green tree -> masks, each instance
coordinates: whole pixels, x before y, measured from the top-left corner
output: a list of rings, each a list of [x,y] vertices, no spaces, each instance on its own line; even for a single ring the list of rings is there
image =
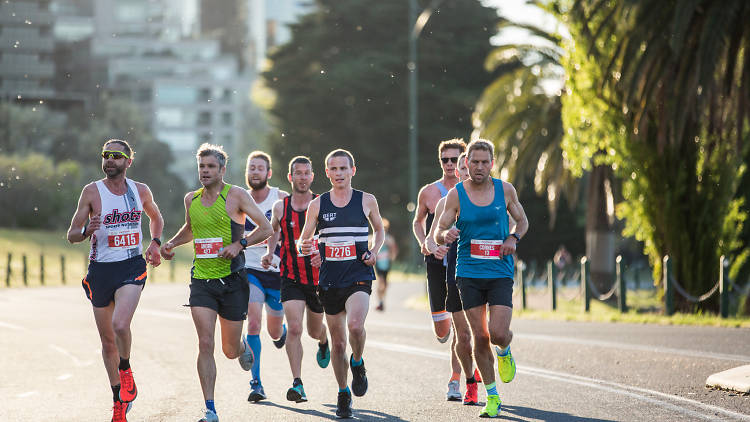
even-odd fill
[[[408,131],[407,101],[409,12],[407,2],[400,0],[352,1],[317,0],[315,9],[291,27],[292,39],[269,55],[273,66],[262,76],[275,97],[269,108],[273,127],[268,139],[278,175],[293,155],[303,154],[312,157],[317,176],[313,189],[320,191],[329,189],[322,160],[330,150],[340,147],[352,150],[359,168],[353,184],[376,195],[383,215],[392,221],[393,232],[403,242],[411,242],[410,217],[406,211],[406,203],[417,198],[409,198],[407,141]],[[443,140],[455,137],[467,138],[470,133],[473,107],[490,78],[481,64],[491,49],[489,39],[495,33],[496,12],[477,1],[450,0],[442,2],[433,14],[419,39],[419,168],[420,184],[440,177],[436,147]],[[419,1],[424,8],[430,2]]]
[[[643,241],[653,266],[655,279],[660,280],[662,256],[669,254],[674,260],[675,278],[691,294],[697,296],[709,290],[717,281],[719,256],[738,249],[738,235],[747,214],[741,211],[742,199],[735,197],[740,179],[747,166],[743,159],[750,134],[750,26],[750,3],[740,0],[720,2],[671,0],[667,1],[646,0],[619,2],[577,0],[558,2],[558,9],[574,37],[565,60],[567,94],[563,98],[563,120],[566,130],[563,146],[574,167],[587,168],[591,156],[598,154],[597,163],[609,165],[622,179],[624,200],[616,209],[626,222],[625,233]],[[697,306],[703,309],[716,310],[719,302],[714,298]],[[678,296],[678,309],[690,310],[696,307]]]

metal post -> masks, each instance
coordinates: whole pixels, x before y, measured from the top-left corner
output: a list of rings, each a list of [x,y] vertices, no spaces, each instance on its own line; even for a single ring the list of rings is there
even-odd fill
[[[61,254],[60,258],[61,268],[61,280],[63,285],[67,284],[66,283],[66,275],[65,260],[65,256]]]
[[[723,254],[720,258],[719,287],[720,295],[720,314],[721,318],[727,318],[729,313],[729,276],[728,272],[729,268],[729,261]]]
[[[556,292],[556,285],[554,277],[554,266],[551,260],[548,260],[547,265],[547,276],[548,286],[551,297],[551,308],[553,311],[556,310],[557,305]]]
[[[408,95],[409,101],[408,105],[409,121],[408,146],[409,154],[409,196],[415,205],[414,213],[416,209],[418,190],[418,158],[417,154],[418,128],[418,86],[417,39],[416,27],[418,12],[418,7],[417,0],[409,0],[409,59],[407,64],[407,68],[409,72],[408,84],[409,88]],[[412,263],[418,265],[420,252],[418,246],[415,242],[410,242],[412,245]]]
[[[44,262],[44,255],[42,254],[40,254],[40,283],[41,285],[45,285]]]
[[[621,264],[622,258],[619,254],[616,258],[616,282],[619,283],[618,302],[618,308],[621,313],[627,312],[626,297],[627,287],[626,282],[622,276]]]
[[[586,256],[581,258],[581,272],[580,281],[582,292],[583,302],[584,306],[583,307],[584,312],[588,313],[590,310],[590,300],[591,294],[590,289],[588,284],[589,270],[589,262]]]
[[[527,308],[526,289],[525,282],[523,274],[523,267],[520,261],[518,261],[516,266],[517,268],[517,274],[519,281],[521,292],[522,309],[524,310]]]
[[[672,277],[672,264],[671,259],[667,254],[663,259],[663,281],[665,293],[665,313],[668,317],[674,314],[674,289],[670,281]]]
[[[6,279],[6,287],[10,287],[10,283],[12,270],[11,269],[12,257],[12,253],[9,252],[7,258]]]
[[[27,262],[27,258],[25,254],[23,254],[22,257],[22,276],[23,284],[28,287],[28,279]]]

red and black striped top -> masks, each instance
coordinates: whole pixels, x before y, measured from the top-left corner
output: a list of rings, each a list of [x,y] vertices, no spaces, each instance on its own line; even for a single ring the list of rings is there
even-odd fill
[[[311,256],[298,256],[296,245],[296,241],[300,238],[302,229],[305,222],[306,211],[299,212],[294,210],[291,205],[291,196],[286,196],[283,200],[283,204],[284,210],[279,223],[280,223],[281,234],[280,269],[281,276],[295,281],[304,285],[318,285],[319,275],[319,268],[311,266]],[[313,194],[313,199],[318,195]]]

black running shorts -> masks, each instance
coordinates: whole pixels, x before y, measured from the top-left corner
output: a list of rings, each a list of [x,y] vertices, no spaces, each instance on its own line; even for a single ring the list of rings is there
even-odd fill
[[[490,279],[480,278],[472,278],[456,277],[457,283],[464,309],[468,310],[472,308],[486,304],[493,305],[502,305],[512,308],[513,279],[507,278],[494,278]]]
[[[125,285],[131,284],[145,287],[147,277],[146,262],[142,255],[139,255],[122,261],[110,262],[97,262],[93,261],[89,262],[88,271],[86,276],[82,281],[82,285],[87,297],[91,302],[94,307],[107,307],[113,301],[116,290]]]
[[[318,286],[306,284],[301,284],[291,279],[282,276],[281,287],[281,303],[291,300],[303,300],[311,312],[318,313],[323,313],[323,307],[317,292]]]
[[[446,311],[453,313],[455,312],[459,312],[463,310],[462,302],[458,288],[457,283],[447,283],[447,294],[445,307]]]
[[[345,310],[346,302],[350,296],[357,292],[362,291],[371,296],[371,290],[372,280],[371,280],[356,282],[348,287],[338,288],[333,287],[326,290],[321,288],[319,291],[321,301],[326,314],[331,315],[335,315]]]
[[[212,309],[218,313],[218,315],[227,320],[234,321],[243,321],[246,319],[249,299],[249,284],[246,277],[245,271],[241,270],[230,274],[225,277],[217,279],[201,279],[191,278],[190,291],[189,306],[194,307],[204,307]]]
[[[427,288],[430,305],[430,309],[433,314],[439,312],[446,311],[446,305],[447,290],[446,283],[446,267],[442,265],[442,261],[437,261],[440,263],[426,262],[427,280]]]

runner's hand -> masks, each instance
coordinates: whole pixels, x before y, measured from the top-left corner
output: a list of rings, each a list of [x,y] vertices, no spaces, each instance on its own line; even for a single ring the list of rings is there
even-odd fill
[[[448,230],[444,236],[444,240],[446,245],[451,243],[457,239],[458,239],[460,231],[455,226]]]
[[[422,243],[421,248],[421,253],[424,255],[429,255],[432,253],[429,248],[427,244],[427,239],[424,240],[426,241]]]
[[[167,242],[162,245],[160,249],[160,253],[163,258],[167,260],[171,260],[174,257],[175,253],[173,250],[174,246],[171,242]]]
[[[159,248],[155,242],[151,241],[146,251],[146,261],[154,267],[158,267],[161,262],[161,258],[159,254]]]
[[[361,258],[365,265],[370,266],[374,266],[376,262],[376,256],[368,250],[369,251],[367,251],[363,253]]]
[[[223,258],[229,260],[233,259],[241,253],[243,249],[239,242],[234,242],[224,247],[219,251],[218,256],[219,258]]]
[[[313,243],[312,239],[305,239],[300,242],[299,252],[301,252],[301,254],[306,256],[311,254],[313,250]]]
[[[445,245],[439,245],[433,253],[434,256],[439,259],[443,259],[447,254],[449,247]]]
[[[508,236],[500,247],[500,254],[504,256],[507,255],[513,255],[516,251],[516,239],[512,236]]]
[[[265,254],[261,259],[261,264],[263,268],[267,270],[272,266],[275,268],[278,266],[273,264],[273,254]]]
[[[311,257],[311,262],[312,266],[316,267],[320,267],[321,263],[322,263],[322,259],[320,254],[314,252]]]
[[[85,237],[88,237],[101,227],[101,215],[98,214],[91,217],[90,218],[89,223],[84,234]]]

